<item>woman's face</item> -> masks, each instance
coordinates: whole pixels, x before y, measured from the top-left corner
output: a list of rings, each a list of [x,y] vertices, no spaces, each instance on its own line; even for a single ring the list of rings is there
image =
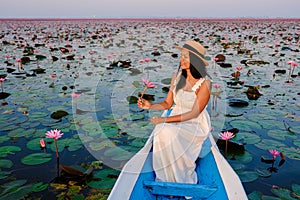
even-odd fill
[[[181,51],[180,65],[181,69],[189,69],[190,67],[190,62],[189,51],[184,49]]]

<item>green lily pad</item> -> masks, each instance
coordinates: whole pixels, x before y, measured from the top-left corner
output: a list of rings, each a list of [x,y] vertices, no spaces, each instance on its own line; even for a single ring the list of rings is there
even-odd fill
[[[8,136],[13,138],[26,137],[27,137],[27,138],[32,136],[33,135],[35,131],[34,129],[30,129],[26,130],[22,128],[18,128],[18,129],[13,130],[8,133]]]
[[[242,182],[247,183],[247,182],[251,182],[255,181],[258,177],[258,174],[256,172],[250,171],[238,171],[237,173]]]
[[[254,144],[256,147],[263,150],[278,149],[281,147],[283,147],[286,145],[281,142],[275,141],[276,140],[265,139],[261,139],[263,140],[259,143]]]
[[[280,149],[283,154],[291,159],[298,160],[300,160],[300,154],[299,149],[297,149],[293,147],[281,147]]]
[[[128,160],[135,154],[130,152],[129,152],[119,147],[113,147],[115,148],[110,148],[105,151],[104,154],[105,156],[109,157],[113,160],[119,161]]]
[[[162,83],[166,85],[170,85],[171,84],[171,80],[173,79],[170,78],[164,78],[166,79],[162,79],[161,82]]]
[[[7,157],[5,156],[15,154],[15,152],[21,151],[21,148],[17,146],[3,146],[1,147],[0,148],[0,157]]]
[[[36,119],[43,118],[49,115],[47,114],[49,113],[43,112],[32,112],[34,113],[30,113],[30,119]]]
[[[253,192],[248,195],[247,194],[248,200],[262,200],[262,192],[259,191],[255,191]]]
[[[246,132],[242,132],[237,134],[236,135],[233,139],[235,141],[244,142],[242,143],[251,144],[255,144],[260,142],[261,140],[260,136],[257,135],[252,133]]]
[[[17,188],[22,186],[22,185],[26,184],[27,181],[23,179],[19,180],[16,180],[6,183],[2,185],[1,184],[1,188],[3,188],[3,189],[0,196],[4,195],[5,194],[9,193],[13,191]]]
[[[86,131],[89,135],[90,136],[92,136],[101,135],[102,131],[99,123],[97,122],[94,122],[86,124],[81,127],[82,129],[82,130]]]
[[[91,142],[89,145],[90,148],[94,151],[99,151],[107,147],[115,147],[115,143],[110,140],[106,139],[107,140],[104,140],[100,142]]]
[[[263,168],[258,168],[255,170],[258,175],[265,178],[269,177],[273,174],[268,170]]]
[[[236,160],[240,161],[241,162],[246,164],[247,163],[251,162],[253,159],[252,153],[251,155],[250,153],[246,151],[243,155],[237,155],[235,156]]]
[[[0,144],[9,140],[11,138],[6,135],[2,135],[4,136],[0,136]]]
[[[254,129],[258,130],[262,128],[258,123],[252,121],[246,120],[234,120],[230,122],[231,126],[234,127],[238,128],[240,130],[249,131],[249,132],[253,130]]]
[[[285,140],[287,138],[296,139],[297,137],[297,135],[291,133],[285,130],[281,130],[275,129],[277,130],[270,130],[266,133],[271,137],[279,140]]]
[[[6,194],[2,195],[1,196],[2,199],[25,199],[26,196],[31,192],[32,192],[32,185],[30,184],[31,185],[26,185],[21,187],[17,187],[13,188],[13,190]]]
[[[105,170],[101,170],[95,173],[94,172],[94,178],[98,178],[102,179],[98,181],[93,180],[90,182],[88,182],[88,185],[93,188],[99,189],[103,189],[108,188],[106,189],[112,188],[120,172],[116,170],[110,169],[103,169]]]
[[[52,154],[48,153],[32,153],[34,154],[30,154],[22,158],[21,161],[23,164],[30,165],[35,165],[42,164],[48,162],[52,159]]]
[[[1,159],[0,162],[0,168],[11,168],[13,166],[13,162],[11,160],[5,159]]]
[[[10,173],[11,175],[11,172],[1,171],[0,169],[0,180],[3,179],[7,178]]]
[[[291,197],[291,191],[283,188],[273,188],[272,187],[271,192],[277,196],[281,199],[289,200],[293,200],[295,199]]]
[[[292,189],[295,194],[299,196],[300,196],[300,185],[296,184],[292,184]]]
[[[67,138],[63,141],[65,145],[69,151],[76,151],[80,149],[81,147],[82,149],[82,143],[80,139],[71,138]]]
[[[43,182],[39,182],[35,184],[32,186],[32,191],[35,192],[39,192],[45,190],[48,186],[50,184],[45,183],[45,185]]]

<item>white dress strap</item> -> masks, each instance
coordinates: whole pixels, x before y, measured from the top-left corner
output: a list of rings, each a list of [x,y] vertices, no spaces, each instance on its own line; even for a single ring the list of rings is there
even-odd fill
[[[192,88],[192,89],[195,93],[197,90],[205,80],[205,78],[200,78],[202,79],[198,80]]]

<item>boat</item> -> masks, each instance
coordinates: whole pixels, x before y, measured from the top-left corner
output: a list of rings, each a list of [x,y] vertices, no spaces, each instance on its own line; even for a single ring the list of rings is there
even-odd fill
[[[155,181],[155,174],[152,167],[152,143],[153,135],[150,136],[145,145],[138,153],[129,160],[123,168],[108,198],[110,200],[167,200],[165,199],[180,200],[189,199],[196,200],[200,200],[204,199],[209,200],[244,200],[248,199],[242,184],[238,176],[220,152],[216,144],[214,139],[210,133],[208,138],[204,142],[200,155],[196,162],[196,170],[198,178],[198,183],[196,184],[177,183],[169,182],[161,182]],[[165,111],[162,116],[168,116],[171,111]]]

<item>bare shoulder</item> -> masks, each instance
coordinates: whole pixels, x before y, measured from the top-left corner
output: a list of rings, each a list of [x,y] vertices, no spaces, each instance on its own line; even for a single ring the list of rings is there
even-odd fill
[[[200,92],[202,94],[206,93],[210,93],[211,87],[211,82],[213,82],[209,79],[203,79],[205,80],[201,83],[200,88],[199,86],[195,92],[197,96]]]

